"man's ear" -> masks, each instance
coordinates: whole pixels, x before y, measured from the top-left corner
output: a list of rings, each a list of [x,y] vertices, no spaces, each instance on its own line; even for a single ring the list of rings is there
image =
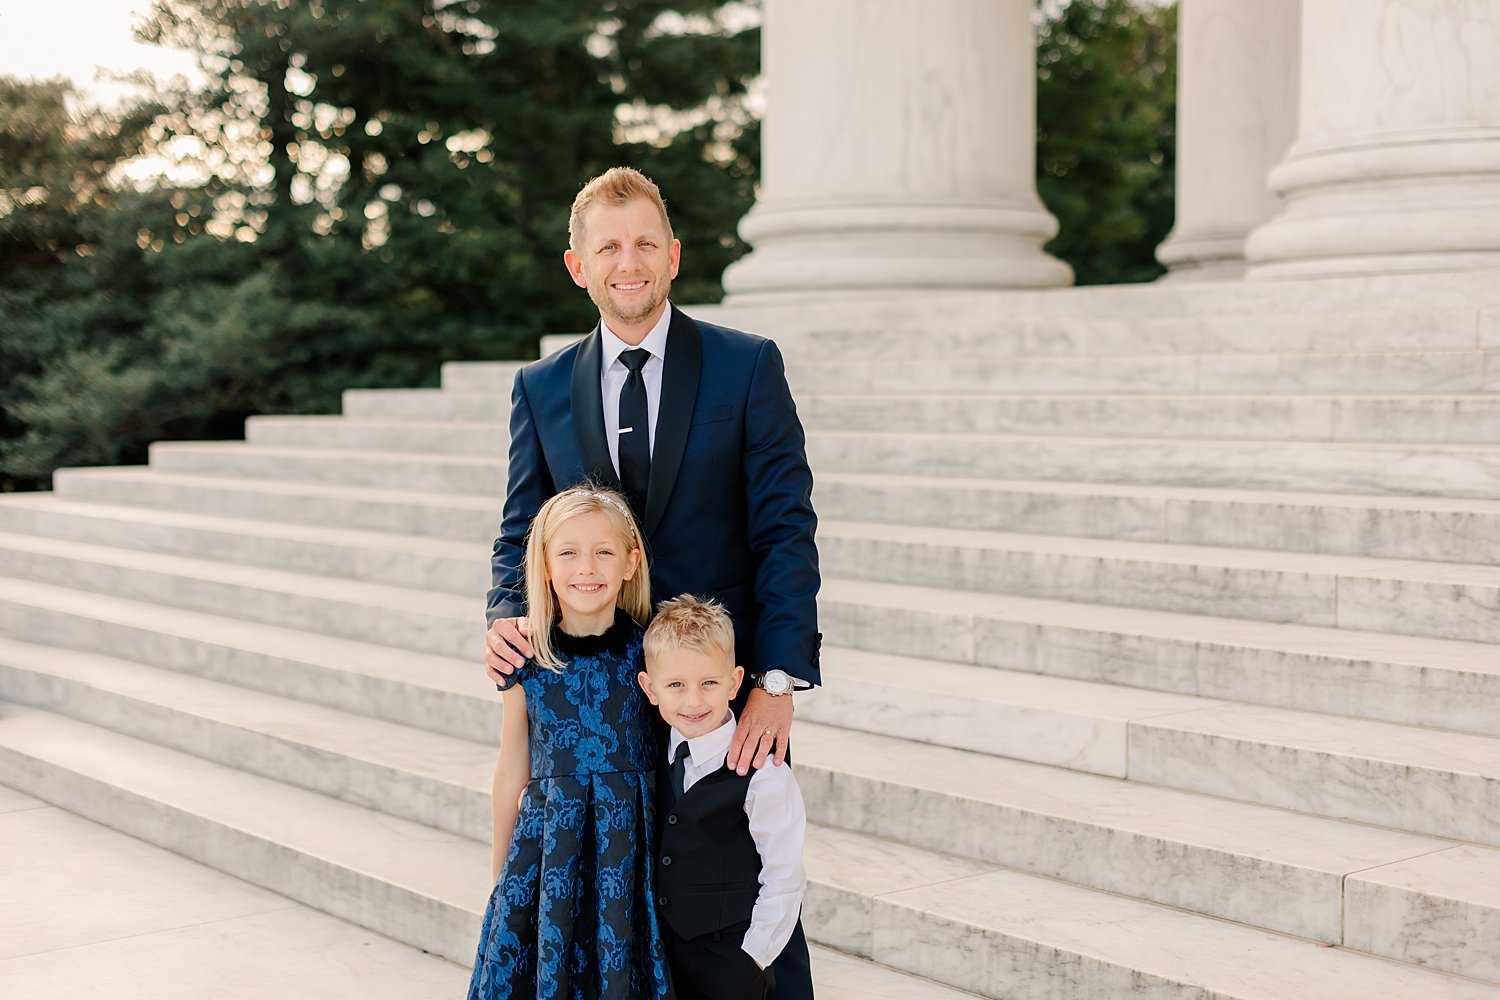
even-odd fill
[[[738,692],[745,675],[745,671],[742,666],[736,665],[733,670],[729,696],[731,700],[736,696]]]
[[[576,285],[582,288],[587,288],[587,279],[583,272],[583,261],[580,255],[570,248],[563,255],[565,266]]]
[[[680,267],[680,261],[681,245],[679,240],[674,237],[669,248],[669,277],[675,279],[678,275]]]
[[[658,703],[649,675],[646,671],[643,670],[637,673],[637,680],[640,687],[652,705],[657,705]]]

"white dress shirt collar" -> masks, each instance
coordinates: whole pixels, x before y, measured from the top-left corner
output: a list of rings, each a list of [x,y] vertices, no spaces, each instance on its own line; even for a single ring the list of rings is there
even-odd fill
[[[602,357],[602,371],[607,371],[624,351],[636,347],[645,348],[655,359],[664,359],[667,340],[667,335],[672,313],[672,305],[668,302],[657,322],[638,345],[630,345],[619,338],[609,327],[602,317],[600,321]]]

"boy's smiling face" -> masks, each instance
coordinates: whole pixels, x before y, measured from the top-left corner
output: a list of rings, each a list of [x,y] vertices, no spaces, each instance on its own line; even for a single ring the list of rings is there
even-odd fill
[[[677,647],[652,658],[648,663],[648,670],[638,673],[638,682],[650,701],[659,708],[664,720],[686,739],[693,739],[713,731],[724,722],[731,699],[735,696],[744,675],[743,668],[734,664],[732,653],[716,651],[705,651],[684,647]]]

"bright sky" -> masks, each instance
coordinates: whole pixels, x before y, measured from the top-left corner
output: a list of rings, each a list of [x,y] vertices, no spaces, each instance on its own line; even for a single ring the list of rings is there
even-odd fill
[[[135,41],[131,27],[150,6],[152,0],[0,0],[0,73],[34,79],[62,75],[72,78],[82,90],[104,104],[116,102],[126,89],[95,78],[100,69],[126,72],[144,68],[163,78],[194,71],[193,58],[185,53],[164,50]]]

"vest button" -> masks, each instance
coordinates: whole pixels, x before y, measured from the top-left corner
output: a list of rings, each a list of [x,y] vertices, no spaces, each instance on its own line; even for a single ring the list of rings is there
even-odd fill
[[[678,821],[678,817],[674,814],[670,814],[667,818],[667,823],[670,825],[675,825]]]
[[[672,861],[671,856],[663,856],[661,860],[661,865],[665,867],[671,865]]]
[[[668,904],[668,898],[664,895],[659,895],[657,898],[657,902],[659,906],[666,907]]]

